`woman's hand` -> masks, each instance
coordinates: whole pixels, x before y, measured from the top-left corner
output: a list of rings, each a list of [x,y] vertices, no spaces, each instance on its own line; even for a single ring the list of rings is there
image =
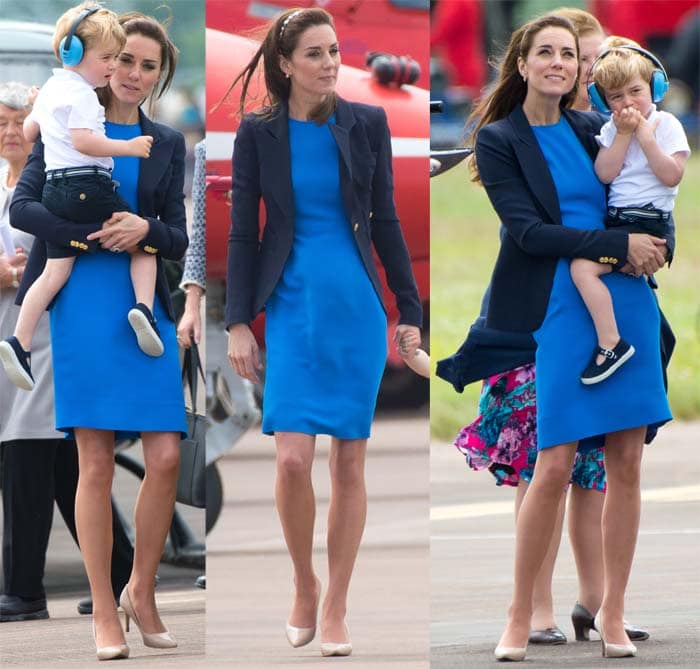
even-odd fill
[[[186,297],[184,311],[183,315],[177,327],[177,339],[180,345],[185,348],[189,348],[193,339],[196,344],[199,344],[201,339],[201,299],[204,291],[200,286],[193,284],[189,284],[186,288]]]
[[[415,355],[416,350],[418,349],[421,343],[420,329],[412,325],[401,324],[396,327],[393,342],[397,347],[397,351],[403,359],[412,359]]]
[[[637,233],[630,233],[628,236],[628,260],[632,265],[636,272],[650,276],[660,269],[666,263],[666,240],[645,234]]]
[[[23,248],[17,247],[14,256],[10,257],[4,254],[0,256],[0,288],[17,287],[13,284],[19,284],[23,275],[27,260],[27,257]]]
[[[87,236],[87,240],[98,240],[102,248],[118,252],[135,246],[145,238],[149,229],[149,221],[130,212],[115,212],[108,220],[103,223],[102,229]]]
[[[259,383],[260,380],[256,370],[262,370],[262,365],[260,359],[259,347],[249,326],[243,323],[237,323],[229,327],[228,348],[228,358],[235,372],[240,376],[254,383]]]

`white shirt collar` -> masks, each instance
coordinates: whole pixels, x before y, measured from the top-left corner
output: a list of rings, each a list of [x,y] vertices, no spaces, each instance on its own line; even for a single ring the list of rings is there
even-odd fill
[[[71,79],[82,83],[87,86],[94,89],[94,87],[88,82],[78,73],[74,71],[63,68],[53,68],[53,76],[57,77],[60,79]]]

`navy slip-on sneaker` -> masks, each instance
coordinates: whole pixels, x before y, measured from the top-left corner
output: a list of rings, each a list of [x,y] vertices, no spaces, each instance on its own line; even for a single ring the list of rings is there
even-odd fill
[[[31,391],[36,383],[31,373],[31,352],[25,351],[16,337],[13,336],[1,342],[0,343],[0,360],[10,380],[17,386],[25,390]]]
[[[586,385],[590,385],[598,383],[608,378],[628,360],[634,355],[635,351],[634,347],[621,338],[614,349],[605,349],[601,347],[596,347],[590,362],[580,378],[581,382]],[[596,364],[596,359],[598,355],[602,355],[606,358],[601,365]]]
[[[136,335],[139,348],[145,353],[150,356],[157,357],[163,354],[164,348],[156,322],[149,308],[142,303],[138,303],[128,312],[128,319],[130,324]]]

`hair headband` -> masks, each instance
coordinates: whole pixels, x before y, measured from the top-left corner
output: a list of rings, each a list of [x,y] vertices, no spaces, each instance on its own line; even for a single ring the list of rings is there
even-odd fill
[[[297,16],[303,12],[303,9],[301,9],[291,13],[283,22],[280,29],[279,38],[281,39],[287,26],[287,24]]]

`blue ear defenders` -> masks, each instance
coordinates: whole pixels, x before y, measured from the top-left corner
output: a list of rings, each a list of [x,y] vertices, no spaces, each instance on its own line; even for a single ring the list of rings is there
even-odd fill
[[[618,49],[627,49],[639,53],[649,59],[656,67],[651,76],[650,85],[652,101],[657,103],[662,101],[669,88],[669,80],[666,72],[660,60],[652,53],[640,47],[633,45],[619,45],[605,51],[598,56],[591,67],[591,78],[598,62],[604,58],[610,53]],[[593,81],[588,86],[588,94],[593,107],[604,113],[612,113],[606,102],[603,90]]]
[[[83,10],[74,21],[65,37],[61,41],[59,45],[59,55],[64,65],[71,66],[76,66],[81,62],[84,52],[84,47],[82,41],[75,33],[80,23],[88,17],[101,9],[101,6],[95,6]]]

